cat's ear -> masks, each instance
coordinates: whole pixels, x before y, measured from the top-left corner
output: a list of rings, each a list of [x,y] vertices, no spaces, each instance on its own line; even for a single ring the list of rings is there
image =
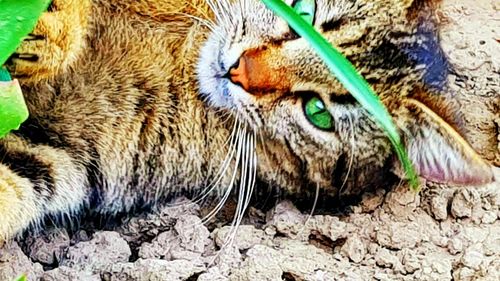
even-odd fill
[[[424,104],[414,99],[407,99],[402,102],[401,113],[403,114],[398,114],[397,121],[402,131],[402,137],[409,155],[417,172],[421,177],[434,182],[451,184],[456,185],[477,185],[489,183],[494,181],[492,166],[482,159],[462,137],[445,121]]]

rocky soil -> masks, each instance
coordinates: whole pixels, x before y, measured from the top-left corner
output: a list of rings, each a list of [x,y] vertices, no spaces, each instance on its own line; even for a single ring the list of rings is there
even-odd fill
[[[364,195],[360,201],[341,214],[310,215],[300,212],[291,201],[282,201],[266,212],[252,208],[243,224],[234,234],[230,226],[212,224],[208,227],[202,223],[203,208],[184,199],[179,199],[182,204],[126,219],[115,226],[100,230],[84,228],[74,234],[62,229],[51,229],[38,235],[12,242],[0,249],[0,281],[10,281],[23,272],[32,280],[54,281],[59,280],[128,280],[132,281],[177,280],[221,281],[226,280],[500,280],[500,175],[497,171],[497,182],[486,186],[475,188],[456,188],[428,184],[418,195],[403,185],[389,191],[382,189]],[[461,97],[464,109],[485,113],[469,122],[470,129],[480,130],[484,136],[473,142],[474,147],[495,164],[500,166],[500,32],[500,4],[493,0],[478,0],[472,5],[470,0],[445,0],[438,14],[443,25],[442,33],[443,47],[460,74],[450,74],[450,80]],[[478,97],[486,102],[477,102]]]
[[[139,280],[143,281],[162,280],[366,280],[500,280],[500,192],[499,183],[477,188],[463,189],[429,186],[418,195],[403,185],[389,192],[382,189],[364,195],[361,202],[351,207],[351,211],[344,215],[309,215],[301,213],[290,201],[282,201],[265,214],[252,208],[250,217],[261,223],[241,225],[237,230],[234,241],[230,239],[231,226],[218,227],[211,231],[201,221],[200,207],[186,200],[182,207],[171,207],[125,220],[123,224],[106,231],[80,231],[70,236],[65,230],[55,229],[19,242],[13,242],[0,251],[0,280],[10,280],[19,273],[27,273],[31,280],[55,281],[62,280],[84,280],[88,281],[109,280]]]

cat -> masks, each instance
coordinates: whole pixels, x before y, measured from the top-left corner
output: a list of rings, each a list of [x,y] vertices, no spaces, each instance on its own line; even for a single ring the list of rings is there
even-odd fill
[[[49,9],[40,19],[35,30],[21,45],[7,66],[13,75],[20,80],[31,115],[21,128],[0,141],[0,242],[14,236],[31,226],[38,226],[46,217],[75,216],[86,210],[106,215],[128,212],[138,207],[151,206],[182,193],[227,198],[233,186],[240,192],[240,211],[244,211],[257,179],[293,195],[320,189],[330,194],[355,195],[381,184],[389,185],[392,173],[404,178],[386,135],[365,111],[332,75],[308,43],[259,0],[218,1],[128,0],[53,0]],[[438,0],[318,0],[305,2],[316,29],[350,59],[371,84],[392,115],[419,175],[431,181],[464,185],[476,185],[493,181],[492,165],[480,157],[464,139],[459,111],[446,85],[446,76],[450,67],[439,46],[433,12]],[[297,8],[300,1],[287,0],[287,4]]]

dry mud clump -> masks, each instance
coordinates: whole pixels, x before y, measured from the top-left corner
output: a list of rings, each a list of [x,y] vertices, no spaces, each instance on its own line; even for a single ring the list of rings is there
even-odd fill
[[[198,280],[202,281],[227,280],[500,280],[500,184],[498,182],[479,188],[457,188],[428,185],[419,195],[402,186],[389,191],[382,189],[364,195],[359,203],[352,206],[350,213],[342,215],[315,215],[311,217],[302,213],[289,201],[283,201],[265,214],[251,209],[249,220],[239,227],[233,243],[227,243],[231,234],[229,226],[223,226],[209,229],[201,223],[202,214],[198,205],[185,203],[182,208],[163,208],[156,212],[129,218],[118,225],[104,230],[86,229],[70,234],[64,229],[52,229],[33,237],[9,243],[0,249],[0,281],[9,281],[21,273],[26,273],[30,280],[90,280]],[[456,69],[450,76],[450,80],[465,111],[482,112],[467,122],[471,131],[480,129],[476,139],[470,140],[474,147],[495,164],[500,166],[500,87],[499,83],[500,65],[499,4],[492,0],[476,0],[472,6],[469,0],[445,0],[438,15],[443,25],[441,36],[444,48]]]
[[[25,272],[34,280],[145,280],[404,280],[500,280],[500,189],[497,183],[480,188],[466,189],[429,187],[419,195],[402,186],[388,192],[382,189],[364,195],[360,203],[352,206],[350,214],[336,216],[303,214],[289,201],[283,201],[258,219],[266,221],[258,227],[249,224],[238,227],[233,243],[228,243],[232,228],[225,226],[210,231],[201,222],[199,208],[193,203],[180,208],[165,208],[155,213],[127,219],[123,224],[108,231],[98,231],[90,234],[81,231],[71,236],[63,230],[54,229],[21,242],[12,242],[0,251],[0,280],[10,280],[18,273]]]

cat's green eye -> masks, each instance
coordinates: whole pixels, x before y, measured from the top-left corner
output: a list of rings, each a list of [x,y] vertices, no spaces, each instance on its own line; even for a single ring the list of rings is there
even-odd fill
[[[333,122],[333,118],[327,109],[324,103],[319,97],[314,97],[306,101],[304,108],[305,114],[308,120],[315,126],[320,129],[325,130],[332,130],[334,126]]]
[[[314,0],[295,0],[292,5],[292,8],[308,23],[312,25],[314,24],[314,20],[316,11],[316,1]]]

